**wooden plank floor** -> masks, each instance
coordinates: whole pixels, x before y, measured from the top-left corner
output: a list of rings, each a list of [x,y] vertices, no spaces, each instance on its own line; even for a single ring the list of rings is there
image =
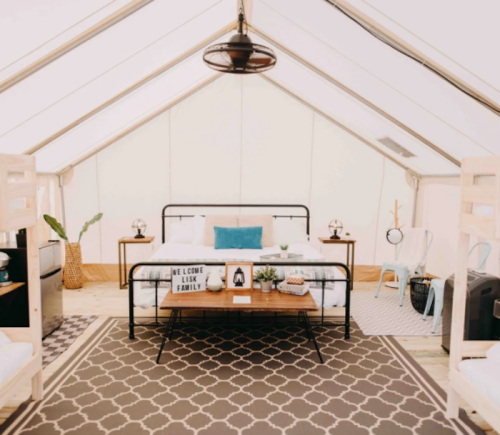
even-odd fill
[[[74,314],[97,315],[101,316],[71,345],[71,347],[52,363],[43,370],[44,379],[47,379],[66,362],[108,317],[128,317],[128,290],[119,290],[118,283],[108,282],[88,282],[82,290],[64,290],[64,308],[65,314]],[[404,337],[395,337],[398,341],[443,389],[447,390],[448,362],[448,355],[441,347],[441,337],[426,336],[420,337],[402,336]],[[0,409],[0,424],[25,400],[29,397],[29,385],[27,385],[11,399],[4,408]],[[473,421],[489,435],[499,435],[476,413],[464,402],[460,405],[466,410]],[[372,282],[360,282],[355,284],[355,290],[375,290],[377,284]],[[154,308],[146,310],[137,308],[135,310],[137,316],[145,317],[154,316]],[[328,314],[343,315],[343,309],[339,308],[328,310]]]

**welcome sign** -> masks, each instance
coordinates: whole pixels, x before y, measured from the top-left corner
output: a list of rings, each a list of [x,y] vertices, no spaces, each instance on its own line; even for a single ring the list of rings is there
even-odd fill
[[[172,292],[175,293],[194,292],[206,290],[206,265],[193,265],[191,266],[172,268]]]

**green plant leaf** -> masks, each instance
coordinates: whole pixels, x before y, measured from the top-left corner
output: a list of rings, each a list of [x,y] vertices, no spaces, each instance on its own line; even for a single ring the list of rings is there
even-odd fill
[[[98,214],[94,216],[91,220],[85,223],[79,235],[78,243],[80,243],[80,241],[82,237],[83,234],[88,230],[89,226],[97,222],[101,219],[103,215],[102,213],[98,213]]]
[[[54,218],[50,216],[45,214],[43,217],[44,217],[44,219],[49,225],[59,236],[61,238],[68,242],[68,240],[64,229],[62,225]]]

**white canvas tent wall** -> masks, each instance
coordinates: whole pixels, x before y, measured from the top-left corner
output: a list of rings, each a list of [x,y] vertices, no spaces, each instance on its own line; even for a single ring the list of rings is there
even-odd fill
[[[5,63],[0,66],[0,76],[5,89],[0,94],[0,152],[36,154],[40,172],[61,173],[78,164],[88,165],[88,158],[155,118],[217,78],[217,74],[205,67],[201,60],[201,50],[212,41],[223,39],[235,25],[237,5],[235,0],[194,0],[187,2],[168,0],[116,2],[110,4],[95,0],[71,9],[55,0],[40,5],[35,2],[9,3],[2,14],[4,31],[13,33],[24,26],[30,26],[29,36],[0,51]],[[278,55],[278,65],[263,77],[327,120],[366,145],[379,150],[387,159],[421,176],[458,174],[459,161],[463,156],[496,154],[499,150],[500,117],[426,68],[379,41],[326,0],[254,0],[246,3],[252,37],[273,47]],[[444,10],[429,7],[436,14],[431,31],[423,26],[426,16],[406,13],[392,0],[363,2],[355,0],[341,0],[339,5],[369,21],[373,27],[382,29],[417,51],[494,104],[499,101],[494,78],[499,66],[490,62],[474,63],[474,50],[446,55],[447,44],[436,30]],[[460,31],[484,47],[493,42],[495,29],[488,30],[472,20],[473,25]],[[405,158],[384,147],[377,139],[388,135],[414,153],[417,157]],[[35,11],[49,13],[56,24],[50,28],[31,24]],[[21,72],[39,60],[45,61],[24,78]],[[494,12],[495,4],[484,3],[481,7]],[[68,49],[50,56],[66,43]],[[464,16],[466,10],[459,7],[457,14]],[[27,21],[10,19],[24,15]]]
[[[64,174],[64,198],[67,212],[66,219],[72,236],[76,236],[87,215],[102,211],[104,215],[99,231],[90,232],[83,245],[85,260],[90,263],[116,263],[116,239],[131,233],[130,223],[139,216],[148,223],[148,233],[156,236],[156,246],[160,244],[161,229],[160,210],[168,203],[239,203],[283,203],[296,202],[311,207],[312,242],[320,249],[317,237],[323,234],[333,215],[346,223],[346,228],[358,239],[357,258],[360,264],[373,264],[394,255],[392,247],[384,241],[383,235],[392,218],[389,212],[396,197],[403,206],[402,219],[410,225],[414,192],[405,181],[405,170],[345,131],[320,114],[259,76],[243,77],[224,75],[164,113]],[[142,251],[130,252],[131,261],[146,256],[151,247],[144,247]],[[336,258],[345,261],[345,253],[340,249]]]

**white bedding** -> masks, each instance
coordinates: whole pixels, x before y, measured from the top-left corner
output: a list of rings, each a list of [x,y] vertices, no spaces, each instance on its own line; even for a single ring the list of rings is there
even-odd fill
[[[212,247],[202,245],[198,245],[174,243],[169,242],[162,245],[148,261],[163,260],[175,261],[204,259],[219,260],[225,260],[260,261],[260,255],[274,254],[280,252],[278,245],[271,247],[264,248],[260,250],[238,249],[217,250]],[[134,305],[144,308],[148,308],[155,305],[155,288],[143,288],[140,282],[136,282],[134,286]],[[325,309],[329,309],[335,306],[345,306],[345,282],[336,282],[332,289],[325,290]],[[289,247],[289,253],[301,253],[305,260],[313,260],[326,261],[321,253],[314,248],[308,243],[301,243],[299,244],[291,244]],[[318,306],[321,307],[321,289],[311,287],[310,291]],[[169,290],[165,288],[158,288],[158,302],[161,302]],[[344,276],[340,270],[334,268],[334,278],[344,279]],[[141,277],[142,267],[135,274],[136,279]]]
[[[500,407],[500,364],[489,358],[483,358],[479,359],[470,359],[459,362],[459,371],[486,396],[488,397]]]

